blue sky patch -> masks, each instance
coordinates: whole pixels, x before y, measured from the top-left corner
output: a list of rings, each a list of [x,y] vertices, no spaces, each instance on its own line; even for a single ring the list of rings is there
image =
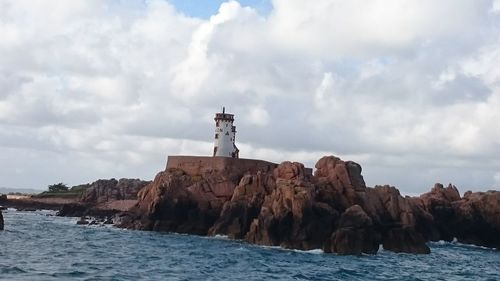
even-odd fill
[[[222,3],[229,1],[227,0],[169,0],[169,2],[175,6],[177,10],[188,16],[203,18],[208,18],[216,13]],[[272,10],[272,5],[270,0],[239,0],[238,2],[243,6],[248,6],[252,7],[258,11],[261,15],[266,15]]]

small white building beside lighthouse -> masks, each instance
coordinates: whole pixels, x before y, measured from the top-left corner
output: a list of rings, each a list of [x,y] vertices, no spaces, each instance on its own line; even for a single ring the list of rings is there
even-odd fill
[[[235,144],[235,140],[236,128],[233,124],[234,120],[234,115],[232,114],[225,113],[225,108],[223,107],[222,113],[216,113],[214,120],[215,120],[215,135],[213,156],[221,156],[226,157],[239,158],[239,151]]]

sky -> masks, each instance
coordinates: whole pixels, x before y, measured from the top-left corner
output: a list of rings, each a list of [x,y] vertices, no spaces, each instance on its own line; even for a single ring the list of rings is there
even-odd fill
[[[234,114],[240,157],[262,159],[279,163],[287,160],[301,162],[311,168],[321,156],[333,155],[360,163],[367,186],[389,184],[397,187],[406,195],[426,192],[437,182],[455,184],[461,192],[493,189],[500,190],[500,17],[500,1],[482,0],[314,0],[197,1],[193,0],[71,0],[0,0],[0,186],[44,189],[50,184],[61,182],[74,185],[102,178],[134,178],[151,179],[165,167],[167,155],[211,155],[213,149],[214,115],[225,105],[226,111]]]

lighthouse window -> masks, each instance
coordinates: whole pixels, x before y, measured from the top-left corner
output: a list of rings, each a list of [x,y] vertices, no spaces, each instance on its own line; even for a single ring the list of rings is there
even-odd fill
[[[216,127],[219,127],[219,121],[216,122]]]
[[[225,124],[227,128],[228,126],[227,122],[226,124]]]
[[[220,135],[216,134],[215,135],[215,139],[218,139],[218,136]]]

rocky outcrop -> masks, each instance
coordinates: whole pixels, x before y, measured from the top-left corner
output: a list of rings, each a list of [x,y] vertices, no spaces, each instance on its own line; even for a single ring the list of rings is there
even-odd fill
[[[346,210],[341,216],[339,222],[337,230],[334,231],[331,237],[327,240],[323,246],[323,250],[326,252],[333,252],[341,254],[361,254],[359,253],[373,254],[377,253],[381,240],[380,234],[375,231],[373,221],[359,205],[353,205]]]
[[[0,231],[3,230],[4,230],[4,220],[3,215],[1,209],[0,212]]]
[[[114,179],[105,180],[101,179],[92,183],[79,186],[85,190],[80,199],[65,204],[60,207],[57,216],[79,217],[90,216],[100,218],[107,218],[113,216],[118,213],[127,210],[137,202],[138,196],[138,192],[150,182],[137,179],[122,179],[118,180]]]
[[[233,194],[230,200],[224,204],[219,217],[213,226],[209,230],[210,235],[222,234],[234,239],[243,239],[248,231],[252,222],[259,214],[265,197],[270,194],[275,189],[276,185],[273,177],[266,173],[259,172],[254,175],[245,175],[240,181],[239,185],[235,187]]]
[[[315,186],[306,175],[303,164],[298,163],[284,162],[277,167],[274,171],[275,188],[264,200],[258,217],[254,219],[245,238],[248,242],[267,245],[280,246],[287,248],[308,249],[321,248],[322,242],[331,232],[332,223],[338,215],[336,211],[326,204],[314,200],[316,194]]]
[[[450,228],[454,230],[455,237],[461,242],[500,249],[500,192],[495,191],[486,192],[466,193],[463,199],[452,203],[455,213],[454,218],[448,224]]]
[[[397,252],[430,253],[426,241],[443,239],[450,240],[455,237],[461,242],[493,247],[499,247],[500,227],[500,192],[468,193],[461,199],[456,187],[450,185],[446,188],[438,184],[428,193],[416,198],[403,197],[395,187],[385,186],[367,187],[361,174],[362,170],[359,164],[332,156],[326,156],[317,161],[314,175],[300,163],[286,162],[276,165],[271,163],[245,162],[239,165],[238,159],[227,160],[215,158],[213,167],[210,159],[193,157],[177,158],[155,177],[154,181],[140,191],[138,203],[128,212],[121,215],[121,227],[136,229],[176,232],[203,235],[226,235],[231,238],[245,240],[251,243],[307,250],[317,248],[340,254],[376,254],[381,244],[385,250]]]
[[[434,221],[434,235],[428,235],[430,240],[441,240],[450,241],[456,238],[459,242],[500,249],[500,191],[477,192],[473,193],[469,191],[465,193],[463,198],[461,198],[456,187],[451,185],[445,188],[440,184],[436,184],[433,189],[429,192],[420,196],[420,204],[432,214]]]
[[[84,193],[82,194],[81,201],[87,203],[100,203],[107,202],[115,200],[133,200],[137,199],[137,195],[140,190],[145,186],[151,182],[138,179],[121,179],[117,181],[116,179],[111,179],[109,180],[98,180],[92,183],[86,188]]]

